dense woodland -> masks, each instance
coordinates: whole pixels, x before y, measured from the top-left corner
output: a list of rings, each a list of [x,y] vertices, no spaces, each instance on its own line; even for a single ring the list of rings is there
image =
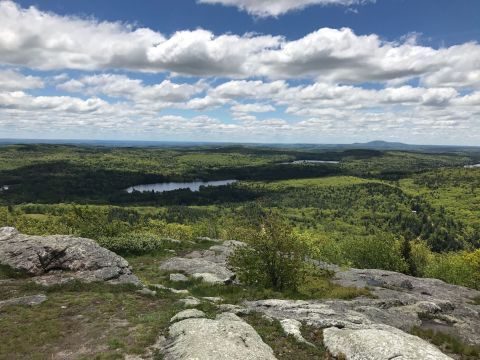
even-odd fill
[[[0,189],[7,184],[9,190],[0,190],[0,225],[16,226],[22,232],[33,234],[75,234],[92,238],[116,252],[132,256],[155,251],[164,237],[190,239],[202,236],[229,239],[247,240],[258,226],[258,220],[265,211],[276,210],[307,247],[309,257],[343,265],[370,268],[383,268],[420,276],[436,277],[453,283],[480,288],[480,170],[463,166],[476,163],[480,157],[480,151],[464,149],[438,153],[411,151],[345,150],[239,146],[207,146],[192,148],[115,148],[59,145],[10,145],[0,147]],[[198,193],[185,189],[161,193],[128,193],[124,190],[132,185],[174,181],[197,180],[237,179],[241,181],[227,186],[202,188]],[[288,164],[295,160],[318,160],[339,161],[339,164]]]

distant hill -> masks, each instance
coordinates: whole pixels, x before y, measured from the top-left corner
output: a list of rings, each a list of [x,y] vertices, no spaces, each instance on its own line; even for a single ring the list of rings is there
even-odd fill
[[[471,146],[453,145],[415,145],[398,142],[390,142],[381,140],[377,140],[363,143],[341,144],[326,144],[292,143],[288,144],[282,143],[245,143],[223,142],[180,141],[149,141],[127,140],[93,140],[71,139],[0,139],[0,145],[25,144],[55,144],[93,146],[120,147],[191,147],[202,146],[209,147],[213,146],[220,147],[230,146],[271,148],[278,149],[300,149],[304,150],[335,149],[339,150],[352,149],[392,150],[439,152],[447,152],[467,150],[480,150],[480,147]]]

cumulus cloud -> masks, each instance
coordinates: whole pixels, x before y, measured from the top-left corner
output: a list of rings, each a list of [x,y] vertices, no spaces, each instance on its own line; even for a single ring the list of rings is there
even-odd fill
[[[261,113],[274,111],[275,109],[272,105],[268,104],[249,103],[247,104],[237,104],[231,107],[231,110],[235,112],[246,113],[252,112],[257,113]]]
[[[276,17],[292,11],[300,10],[313,5],[329,6],[333,5],[346,6],[359,5],[367,3],[375,2],[375,0],[272,0],[198,0],[198,3],[209,4],[220,4],[226,6],[234,6],[243,11],[245,11],[252,15],[260,17]]]
[[[417,77],[426,86],[437,86],[478,88],[480,84],[480,74],[479,70],[480,46],[476,43],[467,43],[440,49],[417,45],[412,36],[400,42],[385,42],[376,34],[358,35],[348,28],[337,29],[323,28],[295,40],[288,40],[280,36],[249,34],[240,35],[230,34],[217,35],[207,30],[179,31],[167,36],[147,28],[138,28],[118,23],[64,16],[43,12],[33,7],[25,9],[10,1],[0,1],[0,63],[43,70],[72,69],[89,70],[122,69],[138,71],[163,72],[174,74],[205,77],[214,76],[237,78],[267,77],[271,79],[301,78],[336,83],[391,82],[398,84]]]
[[[0,0],[0,131],[2,135],[47,132],[57,135],[62,132],[78,138],[79,134],[122,134],[139,138],[173,136],[184,139],[246,141],[328,141],[321,134],[351,139],[386,138],[391,134],[409,139],[416,136],[421,140],[430,136],[473,143],[480,130],[480,45],[473,42],[437,49],[417,44],[415,37],[409,36],[397,42],[385,42],[377,34],[357,35],[349,28],[335,29],[323,28],[295,40],[277,36],[253,34],[214,34],[207,30],[178,31],[168,36],[149,29],[117,23],[46,13],[33,7],[24,9],[12,2]],[[161,73],[156,84],[146,80],[151,75],[134,76],[139,72]],[[285,1],[274,2],[279,6],[311,3]],[[237,2],[254,6],[269,5],[265,2]],[[188,75],[188,79],[174,75]]]
[[[63,96],[33,96],[21,91],[16,91],[12,92],[6,92],[0,93],[0,108],[5,109],[12,109],[26,111],[55,111],[73,113],[89,113],[98,111],[109,107],[108,103],[98,98],[92,98],[85,100],[78,98]]]
[[[0,70],[0,90],[20,90],[40,88],[44,87],[44,83],[42,79],[38,77],[32,76],[26,76],[19,72],[11,69]]]
[[[101,94],[115,98],[124,98],[140,102],[148,102],[161,101],[171,103],[184,102],[205,89],[205,84],[201,81],[192,84],[184,83],[175,83],[169,80],[165,80],[160,83],[152,85],[145,85],[141,80],[130,78],[124,75],[110,74],[101,74],[97,75],[84,76],[78,79],[71,79],[58,85],[57,88],[70,92],[84,93],[90,95],[97,95]]]

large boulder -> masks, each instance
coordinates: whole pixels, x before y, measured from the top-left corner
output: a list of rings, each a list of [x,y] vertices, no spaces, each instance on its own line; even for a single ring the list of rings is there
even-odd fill
[[[236,241],[230,240],[220,245],[215,245],[204,251],[194,251],[182,257],[175,257],[168,259],[161,264],[160,269],[167,271],[180,271],[193,277],[201,279],[205,282],[216,284],[230,283],[234,280],[235,275],[227,266],[227,261],[228,257],[237,246],[244,246],[244,243]]]
[[[78,279],[85,282],[104,281],[111,283],[128,283],[140,285],[140,281],[132,272],[127,261],[114,253],[100,246],[94,241],[90,239],[62,235],[46,236],[33,236],[21,234],[13,228],[9,227],[0,228],[0,264],[7,265],[17,270],[23,271],[33,276],[40,283],[49,284]]]
[[[410,335],[394,328],[353,330],[349,329],[328,328],[323,331],[324,344],[331,354],[335,356],[344,355],[347,360],[388,360],[392,359],[405,360],[453,360],[450,357],[440,352],[437,348],[425,341],[415,336]]]
[[[217,315],[216,319],[198,318],[191,318],[179,321],[170,326],[168,343],[164,351],[164,360],[272,360],[276,359],[271,348],[263,342],[261,338],[253,328],[237,316],[231,313],[226,313]]]

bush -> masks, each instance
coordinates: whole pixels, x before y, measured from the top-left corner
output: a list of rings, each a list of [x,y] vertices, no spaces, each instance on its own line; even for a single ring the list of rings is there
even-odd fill
[[[181,244],[176,243],[162,237],[147,233],[132,233],[114,237],[102,237],[98,239],[98,244],[116,253],[124,255],[136,255],[148,253],[153,253],[165,250],[166,248],[170,249],[181,246]]]
[[[229,258],[229,263],[236,273],[242,283],[249,285],[254,285],[281,291],[287,290],[296,291],[300,282],[301,282],[305,263],[304,261],[306,253],[305,248],[302,243],[293,233],[292,229],[276,214],[271,213],[262,218],[260,229],[255,234],[248,242],[248,246],[244,246],[238,247]]]
[[[362,237],[353,237],[341,241],[341,248],[347,262],[351,263],[354,267],[363,268],[383,269],[388,270],[402,272],[406,271],[407,265],[401,254],[400,245],[393,237],[386,237],[382,239],[372,236],[364,236]]]
[[[471,288],[480,289],[480,249],[473,252],[468,252],[464,251],[460,252],[455,252],[440,254],[435,254],[432,260],[425,269],[425,276],[437,278],[445,281],[449,283],[466,286]]]
[[[416,276],[424,276],[426,272],[427,267],[433,260],[434,255],[426,242],[417,240],[410,242],[411,250],[411,260],[413,263],[417,272]]]

